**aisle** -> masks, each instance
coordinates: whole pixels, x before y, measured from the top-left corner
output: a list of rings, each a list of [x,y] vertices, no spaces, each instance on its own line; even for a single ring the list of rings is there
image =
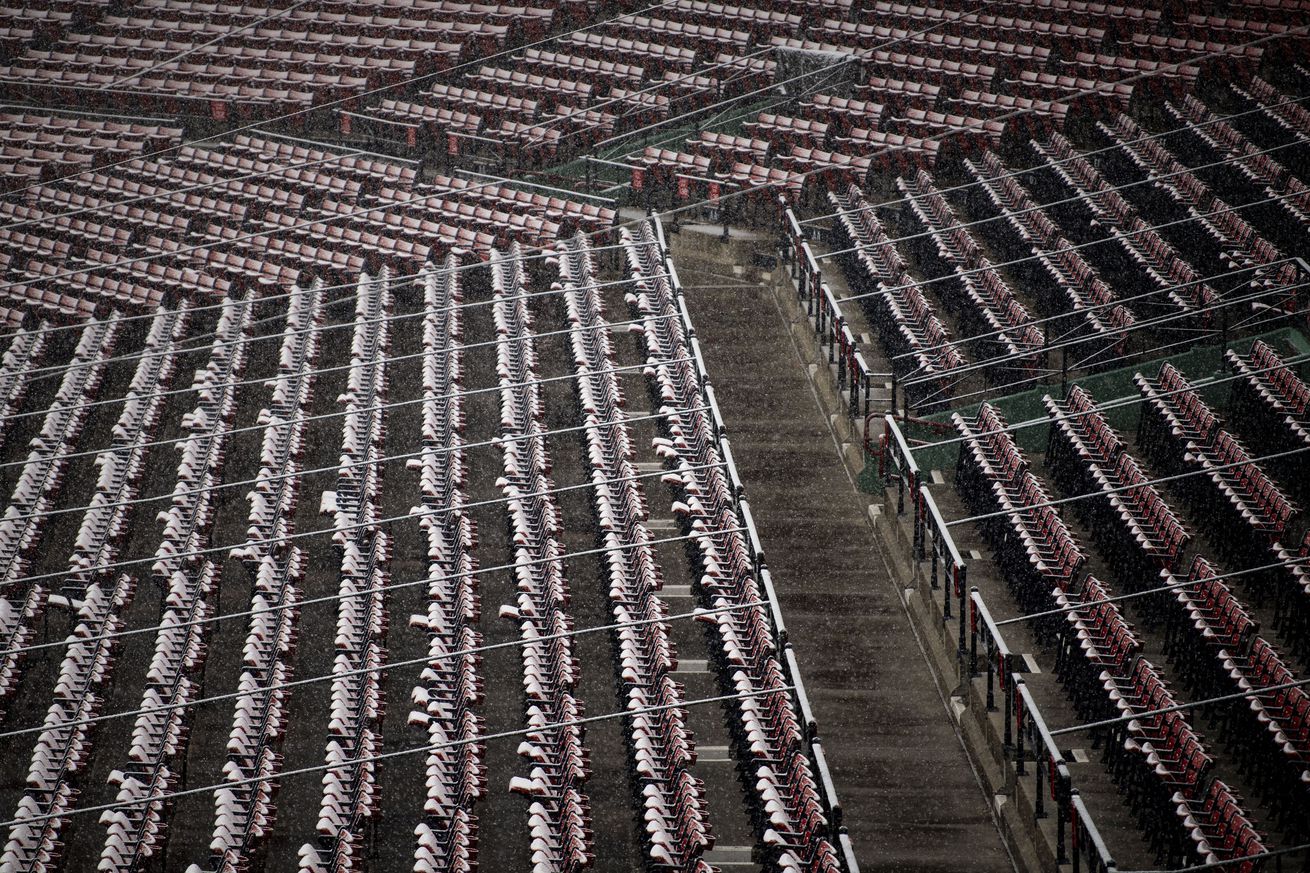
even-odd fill
[[[864,500],[856,494],[773,296],[767,286],[727,287],[709,284],[751,281],[749,277],[720,276],[724,262],[696,261],[706,237],[690,233],[671,237],[675,262],[688,289],[687,299],[747,493],[751,499],[791,640],[794,644],[859,861],[870,869],[904,871],[957,871],[962,851],[968,853],[970,871],[1003,871],[1013,869],[908,622],[864,516]]]

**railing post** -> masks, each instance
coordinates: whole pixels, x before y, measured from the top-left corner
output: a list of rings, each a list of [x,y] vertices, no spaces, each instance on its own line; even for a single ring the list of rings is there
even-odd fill
[[[917,545],[916,559],[921,562],[925,557],[924,553],[926,544],[926,505],[920,489],[917,474],[915,480],[916,511]]]
[[[976,676],[978,671],[977,657],[978,651],[978,626],[977,603],[973,596],[977,594],[977,587],[970,588],[970,649],[969,672],[970,677]]]
[[[1034,807],[1034,819],[1041,819],[1046,817],[1045,806],[1045,797],[1046,787],[1043,775],[1047,765],[1047,758],[1044,752],[1038,752],[1042,745],[1035,735],[1031,740],[1031,744],[1034,751],[1035,788]],[[1035,722],[1029,721],[1029,725],[1032,729]]]
[[[958,655],[962,662],[966,651],[965,628],[964,618],[966,614],[965,597],[965,587],[967,579],[967,565],[961,563],[955,566],[955,592],[958,602],[959,625],[958,630]]]
[[[1076,811],[1075,800],[1078,796],[1078,789],[1070,789],[1069,809],[1071,846],[1071,861],[1073,873],[1080,873],[1081,867],[1081,854],[1079,850],[1081,821]]]
[[[1025,711],[1019,691],[1023,683],[1022,679],[1012,677],[1011,692],[1009,696],[1013,696],[1014,716],[1016,726],[1014,736],[1015,743],[1016,771],[1017,775],[1024,776],[1027,772],[1025,764]]]
[[[854,420],[859,414],[859,401],[861,388],[867,384],[865,375],[858,366],[861,360],[853,348],[849,365],[851,373],[851,388],[848,407],[848,417]]]
[[[998,666],[999,682],[1004,702],[1004,729],[1003,744],[1006,749],[1012,748],[1013,742],[1013,700],[1010,687],[1011,683],[1008,673],[1008,656],[998,651]]]
[[[897,512],[898,516],[903,516],[905,509],[904,503],[905,491],[905,480],[904,475],[897,475],[898,485],[898,489]]]
[[[1056,863],[1061,866],[1067,863],[1065,826],[1068,820],[1068,796],[1070,788],[1070,774],[1065,764],[1061,763],[1056,768],[1053,774],[1054,796],[1053,801],[1056,807]]]
[[[945,570],[943,574],[944,579],[943,592],[943,624],[953,619],[951,606],[953,581]]]

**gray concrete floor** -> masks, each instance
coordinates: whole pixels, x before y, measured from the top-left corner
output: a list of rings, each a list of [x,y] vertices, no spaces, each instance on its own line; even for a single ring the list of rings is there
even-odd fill
[[[724,275],[725,261],[705,261],[706,238],[692,233],[673,238],[674,258],[684,281],[707,283],[686,295],[691,311],[778,592],[858,858],[865,869],[896,871],[1001,871],[1013,868],[901,603],[897,583],[887,572],[865,514],[866,499],[856,492],[771,290],[742,276]]]

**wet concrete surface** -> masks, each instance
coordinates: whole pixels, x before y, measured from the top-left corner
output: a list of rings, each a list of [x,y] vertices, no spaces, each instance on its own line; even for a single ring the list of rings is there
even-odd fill
[[[902,606],[896,581],[884,565],[865,515],[867,499],[857,494],[770,289],[732,271],[730,259],[704,257],[703,243],[692,236],[672,242],[675,262],[685,282],[704,281],[705,288],[687,292],[687,299],[782,606],[858,858],[865,869],[905,871],[1009,870],[1013,868]]]

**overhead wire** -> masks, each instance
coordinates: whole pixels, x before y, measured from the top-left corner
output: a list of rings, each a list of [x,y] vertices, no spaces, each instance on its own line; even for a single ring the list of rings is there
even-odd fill
[[[279,781],[284,778],[323,772],[410,755],[484,743],[488,741],[519,737],[565,727],[578,726],[674,709],[740,700],[794,691],[797,686],[790,684],[781,684],[771,688],[686,700],[675,703],[631,707],[609,713],[563,720],[456,740],[450,740],[370,755],[358,756],[344,760],[227,781],[90,806],[73,808],[59,813],[49,813],[24,817],[0,822],[0,827],[30,824],[117,809],[168,802],[180,797],[211,793],[219,789],[229,789],[266,782]]]
[[[1062,371],[1058,369],[1048,369],[1038,374],[991,385],[962,394],[953,394],[949,397],[955,405],[972,399],[1004,391],[1012,394],[1015,389],[1043,381]],[[1196,339],[1191,338],[1160,345],[1156,345],[1144,351],[1126,353],[1095,363],[1099,367],[1140,358],[1170,349],[1195,345]],[[1287,322],[1287,314],[1279,314],[1265,319],[1252,326],[1256,327]],[[1221,333],[1221,329],[1217,328],[1203,332],[1213,334]],[[940,392],[934,392],[933,397],[939,396]],[[1104,354],[1104,349],[1094,355]]]
[[[1087,409],[1058,415],[1030,419],[1010,424],[1005,427],[973,433],[972,439],[1011,433],[1024,428],[1051,424],[1064,420],[1071,420],[1111,410],[1146,402],[1149,398],[1142,394],[1126,396],[1096,403]],[[1168,397],[1247,378],[1248,374],[1259,374],[1278,370],[1279,365],[1260,368],[1253,368],[1246,373],[1206,379],[1187,387],[1156,392],[1156,397]],[[957,436],[929,443],[919,447],[925,450],[967,441],[971,437]],[[1310,353],[1285,360],[1282,366],[1292,366],[1310,362]]]
[[[543,558],[536,558],[444,574],[427,575],[417,579],[376,585],[350,592],[323,595],[298,600],[294,603],[260,607],[173,622],[166,625],[156,625],[128,628],[118,631],[29,645],[4,651],[3,655],[61,648],[78,643],[97,642],[155,633],[164,628],[182,628],[202,626],[327,603],[334,603],[379,593],[431,585],[435,583],[490,575],[501,572],[515,572],[520,567],[528,567],[656,545],[664,545],[745,532],[747,528],[739,526],[718,529],[572,551]]]
[[[1183,711],[1208,705],[1253,697],[1304,686],[1310,683],[1310,679],[1301,679],[1198,700],[1141,711],[1136,711],[1122,716],[1100,720],[1049,731],[1052,738],[1096,729]]]
[[[128,398],[124,396],[59,406],[61,411],[77,411],[122,403]],[[226,389],[266,383],[271,377],[251,377],[231,381],[205,383],[208,389]],[[145,400],[194,393],[197,389],[191,386],[134,394],[132,399]],[[432,358],[440,353],[422,351],[373,358],[372,363],[391,363],[421,358]],[[445,350],[440,356],[447,357],[451,352],[494,346],[501,342],[521,341],[521,337],[470,343]],[[292,329],[263,337],[251,337],[252,340],[321,333],[325,326]],[[567,334],[575,330],[587,331],[605,329],[602,324],[567,328],[533,334],[532,337],[550,337]],[[354,369],[353,363],[324,367],[309,368],[300,372],[315,376]],[[46,408],[13,413],[5,421],[15,421],[47,414]],[[395,321],[416,316],[410,312],[366,320],[369,323]],[[648,317],[607,323],[609,327],[620,327],[640,324],[653,319]],[[167,352],[152,350],[136,354],[135,358],[116,358],[120,361],[160,356]],[[590,287],[601,288],[631,283],[632,278],[596,283]],[[437,314],[444,309],[435,308],[421,310],[421,315]],[[333,329],[356,326],[354,322],[344,322],[339,325],[330,325]],[[183,353],[194,354],[205,349],[186,349]],[[676,315],[664,315],[652,320],[661,320],[677,317]],[[180,310],[164,310],[171,314]]]
[[[1282,568],[1300,566],[1310,562],[1310,556],[1293,556],[1289,560],[1270,563],[1195,579],[1191,579],[1135,590],[1127,593],[1071,603],[1065,606],[1021,615],[993,622],[998,628],[1038,619],[1068,614],[1089,608],[1106,605],[1168,592],[1191,586],[1199,586],[1215,581],[1220,581]]]
[[[299,687],[402,668],[439,663],[508,648],[517,648],[584,636],[601,632],[651,625],[743,611],[759,607],[754,602],[718,607],[700,608],[687,612],[596,625],[467,647],[399,660],[389,661],[373,666],[334,671],[330,673],[271,683],[252,690],[229,692],[172,703],[165,703],[68,720],[0,732],[0,740],[9,740],[53,730],[63,730],[155,713],[197,708],[214,703],[287,691]],[[110,639],[114,637],[78,638],[78,643]],[[299,602],[277,607],[278,611],[299,608]],[[638,540],[630,545],[635,548],[645,544]],[[366,593],[375,593],[377,589],[369,589]]]
[[[945,523],[946,528],[1025,513],[1044,508],[1053,508],[1097,497],[1104,497],[1148,486],[1153,486],[1236,468],[1249,466],[1302,454],[1310,451],[1310,445],[1280,452],[1267,454],[1238,461],[1221,464],[1210,464],[1180,473],[1168,475],[1120,486],[1112,486],[1094,491],[1048,500],[952,520]]]
[[[677,0],[663,0],[657,3],[635,10],[604,18],[564,32],[548,35],[538,40],[498,51],[439,70],[398,80],[363,92],[319,103],[309,109],[302,109],[210,134],[194,140],[107,164],[97,169],[110,169],[130,162],[169,153],[185,146],[237,135],[324,109],[362,100],[377,94],[416,84],[422,81],[450,75],[464,69],[485,64],[490,61],[563,39],[577,33],[611,25],[625,18],[634,17],[672,4]],[[8,192],[15,195],[24,194],[43,183],[37,183]],[[157,96],[152,92],[134,92],[147,96]]]
[[[315,218],[290,225],[280,225],[219,240],[213,240],[182,247],[166,252],[162,251],[109,262],[96,262],[85,267],[45,276],[32,280],[38,283],[51,282],[75,277],[81,274],[179,256],[220,246],[246,242],[261,237],[268,237],[310,228],[319,224],[330,224],[355,218],[372,213],[412,206],[452,193],[468,192],[471,188],[446,188],[401,200],[394,200],[345,213],[336,213],[326,218]],[[0,292],[12,287],[33,284],[33,281],[13,281],[0,284]],[[498,179],[471,186],[475,189],[501,184]],[[887,41],[888,45],[911,38],[907,36]],[[774,83],[759,91],[772,90],[784,83]],[[621,138],[628,138],[639,131],[622,133]],[[707,108],[696,108],[691,114],[701,114]],[[729,99],[734,102],[748,95],[737,95]],[[810,77],[815,73],[807,73],[793,79]],[[659,126],[667,124],[670,120],[660,120]],[[572,135],[579,135],[583,131],[577,131]]]
[[[181,558],[191,558],[220,553],[244,546],[272,545],[284,540],[294,540],[326,535],[339,531],[377,527],[394,522],[431,515],[438,515],[454,511],[456,507],[446,507],[439,509],[425,509],[420,512],[318,530],[297,532],[281,538],[276,537],[262,540],[251,540],[184,552],[176,552],[163,557],[155,556],[101,564],[94,569],[101,572],[112,569],[171,561]],[[47,579],[64,578],[78,571],[65,570],[57,572],[22,576],[9,580],[7,584],[42,581]],[[504,436],[494,439],[491,444],[512,443],[534,438],[539,434],[529,434]],[[684,409],[665,409],[651,415],[649,419],[664,418],[693,411],[702,407]],[[607,421],[588,425],[581,425],[557,429],[554,434],[591,428],[608,426]],[[573,380],[577,378],[576,374],[568,374],[562,377],[549,377],[558,380]],[[650,365],[643,364],[620,368],[626,370],[641,369]],[[361,408],[341,415],[368,412],[368,408]],[[590,487],[586,486],[559,486],[556,490]],[[606,371],[594,370],[588,374],[600,374]],[[256,428],[262,432],[266,429],[266,425],[261,425]],[[492,502],[503,502],[512,498],[502,498]],[[225,437],[234,432],[230,430],[221,434]],[[423,398],[418,398],[416,402],[431,402]],[[498,386],[492,390],[497,392],[502,389]],[[676,360],[689,361],[689,357]],[[383,405],[373,409],[387,408]],[[187,437],[184,442],[196,437]]]
[[[1252,115],[1263,114],[1266,110],[1310,101],[1310,95],[1302,97],[1288,98],[1274,103],[1215,117],[1202,122],[1191,122],[1086,151],[1081,151],[1076,155],[990,176],[937,190],[942,195],[961,192],[986,184],[1036,173],[1048,166],[1062,166],[1080,159],[1116,151],[1127,145],[1134,145],[1188,132],[1195,128],[1207,127]],[[855,208],[851,212],[869,211],[906,204],[918,198],[912,194],[898,198]],[[825,221],[837,216],[841,212],[831,212],[799,219],[798,224],[805,225]]]
[[[724,102],[734,102],[752,94],[772,90],[790,82],[811,77],[829,68],[838,68],[849,61],[843,60],[801,75],[780,83],[775,82],[764,88],[757,89],[744,95],[737,95]],[[1286,32],[1268,35],[1235,46],[1225,46],[1223,50],[1213,51],[1189,60],[1193,61],[1203,59],[1207,57],[1222,55],[1234,50],[1277,38],[1293,35],[1295,28]],[[775,187],[781,183],[770,182],[756,187],[723,193],[718,197],[719,202],[767,187]],[[1179,62],[1174,64],[1165,65],[1155,70],[1137,74],[1123,81],[1135,80],[1153,75],[1157,75],[1171,69],[1175,69],[1186,62]],[[589,238],[602,233],[610,233],[628,226],[634,225],[646,219],[642,218],[619,223],[602,231],[593,231],[583,235]],[[1065,95],[1052,103],[1063,103],[1088,94],[1100,93],[1100,88],[1093,88]],[[665,211],[667,214],[676,214],[691,208],[697,208],[711,201],[707,199]],[[486,267],[485,261],[471,264],[464,264],[453,269],[456,271]],[[991,120],[1000,120],[1024,114],[1033,110],[1016,110]],[[814,173],[821,172],[824,167],[816,167],[808,171],[791,174],[796,177],[804,178]],[[636,131],[629,132],[623,136],[632,135],[652,126],[661,126],[679,119],[669,119]],[[686,117],[701,113],[717,104],[713,104],[709,107],[696,109],[679,117]],[[895,148],[885,148],[869,156],[893,152]],[[949,136],[952,132],[946,132],[937,137],[931,137],[927,139],[939,139]],[[879,50],[880,46],[858,52],[856,54]],[[443,268],[442,272],[448,273],[452,271],[448,268]],[[890,42],[894,43],[910,37],[905,37]],[[1310,31],[1310,25],[1300,29]],[[393,203],[392,205],[405,205],[402,203]],[[989,0],[984,6],[996,0]],[[538,247],[538,250],[543,250],[547,247]],[[0,284],[0,289],[7,287]]]
[[[1286,295],[1310,286],[1310,274],[1305,281],[1290,285],[1267,288],[1247,295],[1227,297],[1213,303],[1180,312],[1173,312],[1135,322],[1134,326],[1141,330],[1194,318],[1199,314],[1215,311],[1265,298]],[[1030,356],[1032,352],[1026,354],[1007,354],[980,360],[933,375],[914,376],[922,367],[916,369],[899,381],[905,387],[934,383],[945,377],[961,376],[1002,363],[1021,360]],[[1080,336],[1047,344],[1033,351],[1051,351],[1080,346],[1090,341],[1095,341],[1099,336],[1109,339],[1113,336],[1097,335],[1093,336]]]
[[[270,342],[290,336],[315,332],[326,333],[349,329],[361,324],[377,324],[404,321],[449,311],[480,308],[494,305],[495,300],[487,298],[432,308],[421,308],[410,312],[386,314],[323,325],[305,327],[259,335],[253,334],[242,340],[214,340],[199,346],[189,344],[197,341],[203,341],[209,337],[201,335],[174,343],[174,351],[188,353],[212,352],[217,349]],[[414,280],[430,278],[438,279],[454,271],[443,268],[425,268],[413,274],[398,274],[382,273],[334,286],[318,286],[317,291],[348,290],[356,291],[385,283],[403,287]],[[61,376],[67,371],[92,366],[86,362],[70,362],[35,368],[27,372],[34,375],[29,384],[48,377]],[[106,363],[130,361],[152,356],[157,353],[148,350],[110,355],[100,360]],[[504,297],[503,300],[527,300],[561,294],[560,289],[548,288]],[[248,332],[269,322],[284,322],[287,312],[279,312],[274,315],[252,319],[247,326]],[[518,261],[530,261],[558,257],[558,250],[552,249],[546,252],[520,257]],[[324,302],[324,308],[356,302],[353,296],[345,296]],[[599,252],[622,248],[621,243],[608,246],[592,246],[590,251]],[[229,307],[240,302],[240,298],[230,298],[219,307]],[[633,279],[612,280],[608,285],[620,285]],[[250,299],[256,307],[263,298],[254,297]],[[148,315],[152,319],[160,313],[156,310]],[[312,286],[301,293],[311,293]]]
[[[1080,193],[1059,199],[964,222],[957,222],[941,231],[931,229],[884,240],[879,240],[877,244],[901,244],[932,237],[958,229],[964,230],[1031,213],[1043,212],[1051,207],[1086,202],[1087,196]],[[1154,185],[1166,179],[1240,162],[1248,157],[1265,155],[1301,144],[1295,140],[1261,150],[1248,156],[1230,157],[1164,174],[1154,175],[1115,185],[1109,185],[1094,192],[1098,196],[1105,193],[1117,192],[1144,185]],[[1201,215],[1208,216],[1283,200],[1297,194],[1286,194],[1236,205],[1229,205],[1227,210],[1217,210]],[[861,251],[865,246],[856,245],[847,248],[824,252],[814,257],[818,261]],[[1124,239],[1156,229],[1156,226],[1149,226],[1129,233],[1120,233]],[[1104,237],[1081,246],[1116,242],[1117,237]],[[852,214],[859,211],[868,211],[864,206],[856,209],[840,211],[833,215]],[[871,295],[865,294],[839,298],[838,303]],[[1034,166],[1033,170],[1042,170],[1052,165],[1048,163]],[[916,201],[932,195],[919,195],[907,198]],[[1187,220],[1195,220],[1197,216],[1192,216]]]

